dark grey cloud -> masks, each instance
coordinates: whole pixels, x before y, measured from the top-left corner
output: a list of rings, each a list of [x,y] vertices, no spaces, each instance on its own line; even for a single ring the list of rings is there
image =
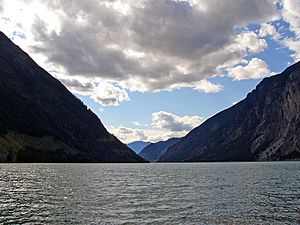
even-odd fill
[[[272,0],[260,0],[196,1],[192,4],[187,1],[155,0],[133,1],[129,0],[119,1],[77,1],[49,0],[45,3],[53,12],[57,12],[61,24],[60,31],[49,31],[46,18],[37,18],[33,27],[33,33],[38,44],[34,49],[35,52],[45,54],[49,61],[63,67],[70,76],[82,76],[93,79],[97,78],[119,83],[124,88],[140,91],[151,91],[184,87],[194,87],[202,90],[198,84],[201,80],[220,73],[219,67],[233,65],[240,62],[242,58],[251,53],[246,41],[239,41],[234,30],[249,24],[269,21],[277,15],[275,7]],[[258,51],[266,46],[257,37],[252,37],[252,42],[262,46]],[[127,13],[123,10],[128,8]]]
[[[33,47],[35,51],[47,55],[50,62],[62,65],[66,68],[69,74],[83,74],[87,76],[113,77],[116,79],[123,79],[129,71],[133,71],[139,64],[128,58],[118,50],[111,48],[105,44],[104,40],[99,41],[99,38],[96,33],[92,34],[92,32],[86,34],[82,25],[74,24],[70,21],[65,21],[62,23],[63,31],[59,34],[53,32],[50,34],[45,33],[47,28],[43,21],[38,20],[34,26],[34,30],[38,35],[36,40],[43,44],[39,46]]]
[[[86,82],[80,81],[76,79],[69,79],[59,78],[62,83],[66,86],[72,91],[76,93],[80,93],[85,95],[89,95],[93,92],[95,88],[95,84],[92,82]]]

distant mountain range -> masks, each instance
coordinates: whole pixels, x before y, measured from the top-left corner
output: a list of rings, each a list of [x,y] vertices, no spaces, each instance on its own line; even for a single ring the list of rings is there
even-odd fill
[[[175,138],[157,143],[139,142],[129,144],[129,146],[137,152],[141,151],[139,156],[106,130],[99,118],[57,80],[35,63],[32,59],[0,31],[0,162],[145,162],[144,158],[150,161],[170,162],[231,161],[291,160],[300,158],[300,62],[288,68],[282,73],[263,80],[244,100],[212,117],[181,139]]]
[[[168,148],[177,143],[180,139],[181,138],[171,138],[171,139],[164,141],[162,141],[155,143],[150,144],[143,149],[139,154],[139,156],[140,156],[148,161],[158,161],[162,155],[166,152]]]
[[[106,130],[97,116],[78,99],[64,87],[61,83],[36,64],[32,59],[0,31],[0,162],[146,162],[140,157]]]
[[[279,160],[300,159],[300,62],[299,62],[288,68],[282,73],[265,79],[243,100],[237,104],[217,114],[193,130],[176,144],[170,147],[167,151],[159,160],[163,162],[202,161],[244,161]]]
[[[152,143],[150,142],[138,141],[134,141],[136,142],[133,142],[126,145],[133,150],[136,154],[139,154],[143,148],[144,148],[150,144]]]

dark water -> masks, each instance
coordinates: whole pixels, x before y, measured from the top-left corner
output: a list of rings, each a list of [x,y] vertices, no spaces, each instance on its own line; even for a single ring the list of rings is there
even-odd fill
[[[0,224],[300,224],[300,162],[275,162],[273,163],[231,163],[167,164],[0,164]]]

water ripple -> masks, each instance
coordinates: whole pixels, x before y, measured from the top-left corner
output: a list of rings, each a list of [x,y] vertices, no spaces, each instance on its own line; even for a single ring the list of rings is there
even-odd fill
[[[272,163],[210,163],[188,164],[0,164],[0,224],[173,224],[296,224],[300,224],[300,162],[274,162]]]

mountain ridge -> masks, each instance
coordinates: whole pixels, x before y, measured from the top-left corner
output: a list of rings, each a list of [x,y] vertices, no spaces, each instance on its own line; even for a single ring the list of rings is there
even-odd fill
[[[144,162],[144,160],[137,155],[130,149],[111,134],[109,134],[97,116],[89,109],[64,86],[36,63],[33,59],[19,47],[12,42],[4,33],[0,32],[0,106],[0,161],[5,162],[9,161],[14,162]]]
[[[180,139],[181,138],[171,138],[165,141],[161,141],[154,143],[149,144],[149,145],[142,149],[142,150],[139,154],[141,157],[148,161],[156,161],[166,152],[169,147],[177,143]]]
[[[169,148],[159,161],[239,161],[272,160],[280,160],[300,158],[300,71],[300,61],[284,70],[281,74],[266,78],[261,81],[254,90],[249,93],[246,98],[235,105],[218,113],[207,120],[184,137],[180,142]]]
[[[150,144],[151,144],[151,142],[139,141],[136,141],[132,142],[126,145],[130,148],[137,154],[139,154],[144,148]]]

